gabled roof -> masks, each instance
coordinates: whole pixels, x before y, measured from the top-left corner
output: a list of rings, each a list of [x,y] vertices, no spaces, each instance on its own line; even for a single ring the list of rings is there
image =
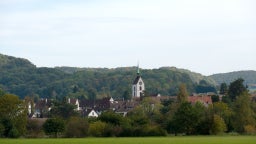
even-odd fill
[[[52,101],[50,100],[44,99],[40,99],[35,105],[35,109],[41,109],[48,108],[52,105]]]
[[[140,104],[139,103],[138,101],[116,101],[110,105],[110,109],[114,110],[116,112],[127,112],[131,110]]]
[[[95,112],[93,113],[97,114],[97,116],[95,115],[97,118],[99,114],[96,110],[92,109],[86,109],[84,110],[83,111],[84,115],[88,117],[90,113]]]
[[[190,96],[188,97],[188,101],[192,103],[193,104],[197,102],[200,102],[204,104],[212,104],[212,101],[211,96],[204,95],[206,96]]]
[[[83,108],[90,108],[96,110],[105,110],[110,108],[110,103],[109,99],[111,98],[102,98],[104,99],[92,100],[82,100],[78,101],[80,102],[79,106]]]
[[[79,100],[74,98],[69,98],[69,103],[75,105],[77,104],[75,103]]]
[[[141,78],[141,76],[139,74],[134,81],[133,84],[137,84]]]

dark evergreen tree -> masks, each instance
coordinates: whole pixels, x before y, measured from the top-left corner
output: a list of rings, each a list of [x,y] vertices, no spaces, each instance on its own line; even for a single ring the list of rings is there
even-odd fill
[[[61,103],[55,102],[55,104],[52,109],[51,109],[49,113],[50,117],[60,117],[64,119],[67,119],[73,116],[79,116],[79,113],[75,110],[76,106],[65,102],[66,103]]]
[[[123,99],[126,100],[130,100],[131,99],[131,95],[127,89],[123,94]]]
[[[221,83],[220,88],[220,92],[218,92],[222,95],[226,95],[228,91],[228,87],[226,83]]]
[[[228,95],[231,100],[233,101],[239,96],[245,92],[247,91],[247,90],[243,83],[245,81],[241,78],[240,78],[236,80],[231,83],[230,83],[228,91]]]

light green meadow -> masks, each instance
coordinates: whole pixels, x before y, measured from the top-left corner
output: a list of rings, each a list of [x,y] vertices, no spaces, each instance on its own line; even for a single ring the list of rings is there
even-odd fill
[[[155,137],[133,138],[73,138],[67,139],[63,138],[55,139],[5,139],[0,139],[0,144],[256,144],[256,136],[187,136],[181,137],[183,136],[179,136],[177,137]]]

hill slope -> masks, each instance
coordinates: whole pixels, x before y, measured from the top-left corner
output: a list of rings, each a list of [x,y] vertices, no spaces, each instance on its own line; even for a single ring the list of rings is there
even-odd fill
[[[215,80],[217,84],[220,84],[224,82],[228,84],[233,81],[239,78],[243,78],[245,80],[245,84],[256,84],[256,71],[235,71],[237,72],[224,73],[220,74],[216,74],[209,76],[211,78]]]
[[[125,93],[126,95],[130,95],[131,91],[131,84],[136,76],[136,67],[128,67],[111,69],[103,68],[77,68],[67,67],[45,68],[38,68],[26,59],[12,57],[0,54],[0,88],[1,88],[8,92],[13,93],[21,97],[29,96],[53,98],[61,99],[66,96],[70,97],[89,98],[97,96],[98,98],[108,96],[123,98]],[[189,92],[200,92],[215,91],[214,87],[210,79],[199,74],[191,72],[187,70],[178,69],[173,67],[164,67],[166,68],[152,69],[141,69],[142,77],[146,86],[146,92],[149,94],[173,95],[177,94],[178,86],[182,83],[186,83]]]

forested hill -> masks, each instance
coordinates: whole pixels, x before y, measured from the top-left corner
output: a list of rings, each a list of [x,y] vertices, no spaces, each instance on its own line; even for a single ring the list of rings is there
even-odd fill
[[[26,59],[12,57],[0,54],[0,88],[10,93],[14,93],[22,98],[26,96],[44,97],[61,99],[66,96],[70,97],[87,98],[97,98],[109,96],[121,98],[131,96],[131,85],[136,75],[136,67],[128,67],[111,69],[105,68],[77,68],[67,67],[45,68],[38,68]],[[195,92],[202,92],[215,91],[214,84],[212,80],[197,73],[194,73],[187,70],[179,69],[172,67],[165,67],[157,69],[141,69],[141,74],[146,86],[146,94],[156,94],[160,93],[162,95],[176,95],[178,87],[181,83],[186,83],[188,89],[190,93]]]
[[[219,84],[224,83],[224,82],[228,84],[233,81],[239,78],[245,79],[244,80],[246,85],[247,84],[256,84],[256,71],[252,71],[253,70],[249,71],[242,71],[232,72],[228,73],[216,74],[209,76],[211,78],[215,80],[217,84]]]

